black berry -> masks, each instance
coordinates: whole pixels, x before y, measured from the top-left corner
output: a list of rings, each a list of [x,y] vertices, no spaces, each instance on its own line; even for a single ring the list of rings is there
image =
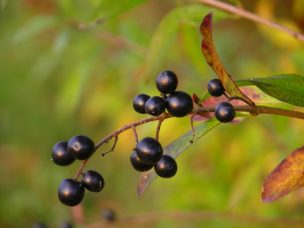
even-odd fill
[[[154,167],[155,172],[161,177],[165,178],[169,178],[174,176],[176,174],[177,170],[177,164],[176,162],[171,156],[167,155],[163,155],[162,157],[157,163]]]
[[[143,163],[149,165],[153,165],[157,163],[161,158],[163,153],[163,150],[161,145],[156,139],[149,137],[147,137],[138,142],[138,143],[136,146],[135,150],[138,156]]]
[[[156,96],[154,96],[147,100],[145,104],[145,112],[153,116],[157,116],[163,113],[165,109],[165,102],[163,98]]]
[[[84,187],[90,191],[95,192],[99,192],[103,189],[104,185],[104,180],[102,176],[97,172],[92,170],[88,170],[84,175],[82,179],[82,184],[83,182]]]
[[[114,222],[116,220],[116,216],[115,212],[111,209],[106,209],[102,212],[102,216],[106,221],[110,222]]]
[[[193,108],[193,104],[192,99],[190,95],[184,92],[180,91],[175,91],[177,92],[174,92],[167,97],[166,107],[168,112],[172,115],[176,117],[181,117],[185,116],[191,112]]]
[[[171,71],[164,71],[159,74],[156,79],[156,85],[158,90],[162,93],[166,94],[174,92],[177,87],[178,81],[177,77],[175,73]]]
[[[79,160],[85,160],[89,158],[93,153],[95,148],[94,143],[91,139],[86,136],[79,135],[72,138],[68,141],[68,150],[72,155],[75,158]]]
[[[134,110],[138,112],[139,113],[145,114],[146,113],[145,109],[145,105],[146,101],[150,98],[150,96],[145,94],[140,94],[136,96],[135,96],[133,100],[133,106]]]
[[[213,79],[211,80],[210,80],[207,87],[208,89],[209,94],[213,96],[218,97],[224,94],[225,90],[222,83],[219,79]]]
[[[75,206],[79,204],[82,200],[84,196],[85,190],[83,184],[75,180],[71,179],[64,179],[60,184],[59,188],[58,189],[58,197],[61,202],[66,205],[71,206]]]
[[[47,225],[45,223],[41,222],[35,222],[32,226],[32,228],[47,228]]]
[[[66,166],[72,164],[75,160],[75,159],[68,150],[67,147],[67,142],[63,141],[64,142],[60,142],[56,144],[55,144],[52,150],[52,159],[55,164],[62,166]]]
[[[215,109],[215,115],[217,119],[221,122],[225,122],[223,123],[229,122],[233,120],[235,116],[235,112],[234,108],[230,103],[226,102],[222,102],[217,105]]]
[[[138,171],[142,172],[150,170],[153,166],[154,165],[148,165],[142,162],[142,161],[138,156],[136,152],[137,151],[133,151],[130,157],[130,161],[134,169]]]
[[[67,221],[64,221],[60,223],[59,228],[73,228],[73,224],[72,223]]]

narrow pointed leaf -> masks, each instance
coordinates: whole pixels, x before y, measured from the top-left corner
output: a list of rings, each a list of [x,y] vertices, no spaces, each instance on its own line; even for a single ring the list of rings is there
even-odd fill
[[[271,202],[280,198],[304,185],[304,147],[301,147],[293,152],[278,165],[265,180],[263,185],[262,196],[262,200],[265,202]]]
[[[182,153],[191,145],[190,141],[192,138],[192,131],[189,131],[171,143],[166,147],[164,149],[164,154],[167,154],[175,158],[177,157]],[[219,122],[215,119],[211,119],[204,122],[203,122],[195,127],[195,137],[193,141],[194,142],[207,133],[219,124]],[[137,187],[137,192],[139,197],[141,197],[143,193],[148,186],[157,176],[154,170],[150,170],[150,171],[143,173],[140,177],[139,183]]]
[[[249,80],[242,80],[242,83],[246,83],[254,85],[270,96],[271,96],[281,101],[291,104],[304,107],[304,77],[300,75],[292,74],[283,74],[279,75],[274,75],[269,77],[261,78],[253,78]]]
[[[212,13],[209,13],[203,20],[200,27],[200,30],[203,37],[201,45],[203,55],[204,55],[205,59],[207,62],[212,68],[218,76],[219,78],[222,82],[225,89],[228,94],[232,96],[236,96],[240,97],[244,99],[249,103],[253,105],[254,105],[254,102],[243,93],[240,90],[232,79],[231,75],[228,73],[221,61],[216,51],[215,47],[213,43],[212,32]]]

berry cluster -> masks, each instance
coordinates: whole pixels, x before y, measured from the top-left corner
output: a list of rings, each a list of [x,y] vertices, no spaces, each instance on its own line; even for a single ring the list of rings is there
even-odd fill
[[[215,116],[219,121],[224,123],[231,122],[235,117],[235,111],[233,106],[228,102],[221,102],[216,106],[215,111]],[[209,94],[213,96],[218,97],[224,94],[225,92],[225,90],[223,86],[221,81],[218,79],[213,79],[211,80],[210,80],[207,87],[208,89]]]
[[[155,172],[161,177],[168,178],[172,177],[176,174],[177,170],[177,165],[175,160],[171,156],[167,155],[163,155],[163,149],[160,143],[155,139],[151,137],[146,137],[137,143],[136,147],[130,157],[130,161],[134,169],[141,172],[147,171],[154,167]]]
[[[156,85],[157,89],[161,92],[161,96],[154,96],[150,97],[149,95],[144,94],[140,94],[136,96],[133,100],[133,104],[134,110],[138,112],[143,114],[147,113],[153,116],[157,116],[161,114],[166,110],[173,116],[177,117],[181,117],[185,116],[191,112],[193,108],[193,104],[192,99],[190,95],[182,91],[176,91],[177,85],[178,85],[178,81],[177,77],[175,73],[171,71],[163,71],[157,76],[156,81]]]
[[[58,197],[61,202],[66,205],[71,206],[75,206],[81,202],[84,196],[85,190],[86,189],[92,192],[99,192],[103,189],[104,185],[104,180],[102,176],[97,171],[89,170],[83,173],[81,181],[74,179],[68,178],[63,180],[60,184],[58,190]],[[91,139],[86,136],[79,135],[71,138],[68,142],[64,141],[55,144],[52,150],[52,159],[55,164],[62,166],[66,166],[72,164],[76,160],[86,160],[94,153],[95,149],[94,143]]]

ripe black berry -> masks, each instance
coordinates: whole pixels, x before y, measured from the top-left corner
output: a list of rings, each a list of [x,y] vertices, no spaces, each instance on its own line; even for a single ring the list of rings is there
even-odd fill
[[[177,87],[178,81],[177,77],[175,73],[171,71],[164,71],[159,74],[156,79],[156,85],[158,90],[162,93],[166,94],[174,92]]]
[[[154,96],[147,100],[145,104],[145,112],[153,116],[157,116],[163,113],[165,109],[165,102],[162,97]]]
[[[157,163],[161,158],[163,153],[163,150],[161,145],[156,139],[149,137],[147,137],[138,142],[138,143],[136,146],[135,150],[138,156],[143,163],[149,165],[153,165]]]
[[[84,175],[82,179],[82,184],[83,182],[84,187],[90,191],[95,192],[99,192],[103,189],[104,185],[104,180],[102,176],[97,172],[92,170],[88,170]]]
[[[75,180],[71,179],[64,179],[60,184],[59,188],[58,189],[58,197],[61,202],[66,205],[71,206],[75,206],[79,204],[82,200],[84,196],[85,190],[83,184]]]
[[[207,87],[208,87],[208,91],[210,95],[217,97],[218,97],[224,94],[225,90],[222,83],[219,79],[214,79],[210,80]]]
[[[145,105],[146,101],[150,98],[150,96],[145,94],[140,94],[136,96],[135,96],[133,100],[133,106],[134,110],[138,112],[139,113],[145,114],[146,113],[145,109]]]
[[[148,165],[142,162],[140,158],[138,156],[136,152],[137,151],[133,151],[130,157],[130,161],[134,169],[138,171],[142,172],[150,170],[153,166],[154,165]]]
[[[176,174],[177,170],[177,164],[176,162],[171,156],[167,155],[163,155],[161,159],[158,161],[156,165],[154,165],[154,169],[155,171],[160,177],[167,178],[173,177]]]
[[[85,160],[89,158],[93,153],[95,148],[94,143],[91,139],[86,136],[79,135],[72,138],[68,141],[68,150],[72,155],[75,158],[79,160]]]
[[[193,104],[192,99],[190,95],[184,92],[180,91],[176,91],[167,97],[166,107],[168,112],[172,115],[176,117],[181,117],[185,116],[191,112],[193,107]]]
[[[55,164],[62,166],[66,166],[72,164],[75,160],[75,159],[68,150],[67,147],[67,142],[63,141],[56,144],[55,144],[52,150],[52,159]]]
[[[72,223],[67,221],[64,221],[60,223],[59,228],[73,228],[73,224]]]
[[[235,116],[235,112],[234,108],[230,103],[226,102],[222,102],[217,105],[215,109],[215,115],[217,119],[221,122],[225,122],[223,123],[229,122],[233,120]]]
[[[105,209],[102,214],[102,216],[106,221],[110,222],[114,222],[116,220],[116,216],[114,211],[111,209]]]

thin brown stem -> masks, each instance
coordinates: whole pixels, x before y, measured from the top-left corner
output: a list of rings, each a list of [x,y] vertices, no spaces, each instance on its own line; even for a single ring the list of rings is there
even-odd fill
[[[79,177],[79,176],[83,174],[83,170],[85,166],[88,161],[88,159],[83,161],[82,162],[77,172],[76,171],[75,179],[76,181]]]
[[[164,120],[168,118],[173,117],[169,114],[165,113],[159,116],[155,116],[143,119],[126,125],[113,132],[104,138],[99,141],[95,146],[95,151],[105,143],[109,142],[109,140],[110,140],[117,135],[121,134],[122,132],[126,131],[135,127],[146,123],[155,121]]]
[[[113,138],[114,136],[114,140],[113,145],[110,150],[107,151],[101,154],[103,156],[104,156],[113,151],[114,151],[116,145],[118,141],[118,135],[114,135]]]
[[[239,222],[258,225],[259,224],[265,226],[270,226],[272,225],[278,227],[303,227],[303,220],[300,219],[298,220],[286,218],[272,218],[262,217],[251,215],[238,214],[222,211],[224,212],[218,211],[154,211],[131,215],[121,216],[117,217],[117,221],[114,222],[114,225],[118,227],[121,225],[129,224],[129,226],[140,226],[144,227],[152,222],[160,221],[166,219],[166,220],[170,219],[176,221],[195,221],[214,220],[216,219],[232,221],[239,223]],[[109,223],[104,221],[93,223],[86,226],[88,228],[103,227],[109,225]]]
[[[226,3],[215,0],[197,0],[200,2],[206,5],[208,5],[219,9],[230,13],[235,14],[247,19],[270,27],[275,28],[283,32],[288,34],[301,41],[304,41],[304,35],[291,29],[261,17],[253,13],[249,12],[245,10]]]
[[[137,144],[139,140],[138,141],[138,136],[135,126],[132,126],[133,133],[135,140],[136,145]]]
[[[194,141],[195,135],[194,123],[194,120],[193,120],[195,116],[195,114],[191,116],[190,122],[192,134],[192,137],[190,141],[191,145]]]
[[[169,114],[164,112],[164,114],[143,119],[126,125],[113,132],[104,138],[99,141],[95,146],[95,151],[104,144],[109,142],[113,138],[115,138],[114,144],[110,151],[113,151],[118,139],[118,135],[130,129],[133,129],[133,133],[136,126],[142,125],[146,123],[155,121],[159,121],[158,126],[156,137],[158,137],[160,127],[162,122],[166,119],[173,117]],[[242,112],[246,112],[257,115],[262,114],[268,114],[284,116],[293,118],[304,119],[304,113],[302,112],[296,111],[277,108],[264,106],[257,106],[253,107],[249,106],[234,106],[235,111]],[[201,114],[215,111],[215,106],[209,107],[200,107],[196,106],[193,110],[191,114],[197,115]],[[75,179],[78,179],[82,173],[85,166],[88,160],[84,160],[76,174]],[[136,135],[136,141],[138,141],[137,134]],[[192,127],[193,129],[193,122]]]
[[[297,111],[289,110],[278,108],[263,106],[255,106],[254,108],[249,106],[234,106],[235,111],[244,112],[253,113],[257,115],[262,114],[268,114],[284,116],[293,118],[304,119],[304,113],[302,112]],[[214,106],[212,107],[206,107],[196,108],[196,110],[192,111],[196,114],[204,113],[209,112],[214,112],[215,108]]]
[[[158,142],[159,140],[159,136],[162,123],[164,120],[165,119],[160,119],[158,122],[157,128],[156,129],[156,133],[155,137]]]

